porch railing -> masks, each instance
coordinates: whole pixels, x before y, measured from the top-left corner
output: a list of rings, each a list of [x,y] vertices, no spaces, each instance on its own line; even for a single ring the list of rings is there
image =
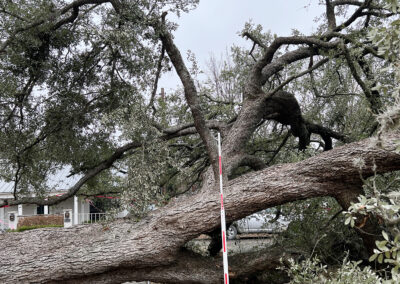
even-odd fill
[[[90,223],[94,223],[111,219],[112,215],[107,213],[78,213],[78,222],[79,224]]]

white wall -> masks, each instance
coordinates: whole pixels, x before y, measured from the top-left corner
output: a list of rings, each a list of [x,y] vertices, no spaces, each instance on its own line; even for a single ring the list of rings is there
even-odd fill
[[[90,212],[90,203],[85,201],[83,198],[81,199],[80,200],[80,205],[81,203],[80,209],[80,213],[82,213],[89,214]]]
[[[23,207],[23,214],[21,215],[28,215],[26,216],[35,215],[37,214],[37,205],[29,204],[24,204]]]
[[[49,214],[63,214],[63,209],[73,209],[73,197],[70,198],[56,205],[49,206]]]
[[[8,218],[8,212],[18,211],[18,206],[11,206],[3,208],[5,209],[5,218]]]

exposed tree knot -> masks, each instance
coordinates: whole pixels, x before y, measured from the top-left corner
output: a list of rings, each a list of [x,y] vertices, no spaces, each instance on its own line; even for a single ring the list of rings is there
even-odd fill
[[[273,95],[267,98],[265,104],[264,119],[271,119],[271,114],[273,119],[284,125],[290,125],[291,131],[294,136],[299,138],[299,149],[302,150],[306,149],[310,142],[310,133],[302,116],[301,113],[300,107],[294,95],[288,92],[284,91],[278,91]]]

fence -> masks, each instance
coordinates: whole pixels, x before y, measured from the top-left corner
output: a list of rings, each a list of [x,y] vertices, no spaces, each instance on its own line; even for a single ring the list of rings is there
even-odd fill
[[[112,215],[107,213],[78,213],[78,224],[91,223],[95,223],[97,222],[110,220],[112,217]]]

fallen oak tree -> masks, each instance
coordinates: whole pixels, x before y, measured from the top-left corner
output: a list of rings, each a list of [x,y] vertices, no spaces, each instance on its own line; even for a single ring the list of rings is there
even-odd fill
[[[137,272],[122,280],[154,280],[164,282],[219,282],[222,277],[215,273],[215,262],[183,257],[180,251],[184,243],[202,233],[211,231],[219,226],[219,198],[214,179],[217,169],[215,144],[210,130],[212,126],[205,120],[194,82],[165,24],[156,13],[146,19],[140,8],[129,10],[122,1],[77,0],[65,8],[74,10],[70,18],[60,22],[62,26],[78,22],[85,5],[99,5],[109,2],[118,15],[118,29],[130,23],[137,26],[149,20],[149,26],[154,27],[156,36],[160,39],[184,86],[186,102],[191,110],[195,132],[200,135],[211,165],[204,175],[202,188],[193,194],[176,198],[167,205],[137,223],[130,220],[119,221],[104,225],[80,226],[66,230],[40,230],[18,234],[7,234],[1,237],[1,278],[8,282],[94,282],[100,279],[114,284],[121,281],[115,276],[120,273]],[[274,39],[251,68],[245,88],[246,98],[236,119],[222,131],[223,137],[224,170],[228,176],[241,166],[247,166],[256,171],[226,182],[226,195],[227,221],[231,221],[265,208],[296,200],[320,196],[334,196],[345,209],[362,190],[358,167],[352,163],[355,158],[362,158],[367,162],[362,174],[367,176],[373,174],[373,165],[377,164],[378,172],[388,172],[400,169],[399,156],[393,152],[398,134],[383,138],[384,149],[374,146],[372,139],[338,148],[296,164],[284,164],[265,169],[265,163],[257,157],[245,153],[246,145],[264,119],[273,119],[276,112],[276,120],[301,130],[292,129],[293,134],[302,139],[300,149],[308,144],[308,131],[320,134],[326,142],[327,150],[332,147],[331,138],[339,139],[344,136],[305,122],[299,112],[291,119],[272,103],[275,94],[293,80],[311,72],[328,60],[344,54],[350,67],[359,63],[349,55],[348,49],[356,47],[365,55],[380,56],[369,42],[348,42],[346,28],[376,10],[371,0],[353,4],[346,1],[327,1],[328,31],[322,35],[283,37]],[[25,165],[22,158],[35,151],[39,152],[46,148],[47,137],[57,132],[59,120],[56,115],[55,128],[44,128],[44,133],[34,130],[32,143],[18,147],[15,156],[15,198],[10,204],[26,203],[55,204],[62,199],[41,200],[18,196],[18,182],[21,178]],[[77,193],[81,185],[101,171],[110,167],[129,150],[141,145],[133,142],[115,150],[111,156],[95,166],[79,168],[86,176],[67,192],[72,196]],[[267,81],[291,64],[314,56],[325,57],[305,71],[289,78],[273,90],[267,91]],[[19,117],[16,113],[27,111],[22,101],[31,94],[27,91],[21,95],[16,94],[15,106],[6,110],[7,118],[3,124],[12,130],[2,132],[9,135],[16,126],[24,126],[23,114]],[[379,95],[369,90],[369,85],[362,83],[358,68],[350,68],[353,76],[363,91],[372,109],[380,110]],[[329,2],[336,5],[354,5],[359,6],[345,22],[337,26]],[[26,89],[33,89],[42,64],[34,64]],[[10,51],[15,38],[14,34],[2,45],[1,52]],[[210,265],[207,276],[196,272],[197,266]],[[374,239],[363,233],[365,244],[370,248],[374,245]],[[298,46],[280,55],[278,48],[290,45]],[[49,52],[44,52],[32,59],[48,60]],[[184,267],[175,275],[167,269],[175,266]],[[83,101],[84,111],[93,101],[88,93],[89,102]],[[70,95],[68,83],[68,92],[59,94],[63,100]],[[10,135],[10,141],[25,141]],[[181,131],[194,133],[192,127]],[[271,109],[266,116],[266,103]],[[64,15],[68,10],[62,9],[59,15]],[[45,42],[43,48],[48,49],[49,43]],[[111,68],[111,79],[116,68]],[[241,273],[232,272],[232,278]],[[180,262],[180,257],[186,259],[184,263]],[[51,115],[61,111],[57,109]],[[53,28],[60,28],[58,23]],[[21,33],[24,29],[15,31]]]
[[[137,223],[130,220],[118,220],[108,224],[82,225],[67,229],[42,229],[20,233],[12,233],[0,235],[0,279],[7,282],[63,283],[70,280],[79,279],[80,283],[90,283],[96,279],[109,279],[107,283],[120,283],[113,276],[116,270],[129,271],[143,271],[143,273],[132,273],[131,280],[155,280],[167,283],[177,283],[180,277],[173,278],[173,272],[156,274],[163,268],[178,261],[183,244],[201,234],[219,226],[219,205],[218,192],[215,186],[205,186],[198,193],[188,196],[179,196],[164,207],[153,212]],[[339,147],[298,163],[280,165],[247,174],[231,181],[226,186],[226,203],[227,221],[241,218],[259,210],[296,200],[322,196],[333,196],[345,207],[361,192],[360,170],[353,160],[361,158],[366,162],[362,172],[365,177],[374,174],[373,166],[376,165],[378,173],[400,170],[400,155],[394,152],[400,133],[385,136],[378,148],[375,139],[369,139]],[[222,279],[222,273],[208,275],[202,280],[195,277],[196,261],[192,264],[187,258],[185,262],[186,275],[182,283],[194,282],[199,283],[216,283]],[[214,262],[210,260],[209,265],[213,266]]]

